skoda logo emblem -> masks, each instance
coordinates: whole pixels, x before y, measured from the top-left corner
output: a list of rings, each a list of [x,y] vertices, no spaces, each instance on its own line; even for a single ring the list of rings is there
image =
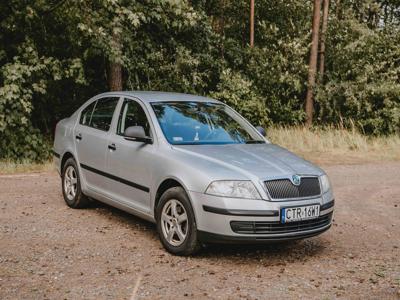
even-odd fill
[[[298,175],[293,175],[292,178],[292,183],[297,186],[299,186],[301,182],[301,177]]]

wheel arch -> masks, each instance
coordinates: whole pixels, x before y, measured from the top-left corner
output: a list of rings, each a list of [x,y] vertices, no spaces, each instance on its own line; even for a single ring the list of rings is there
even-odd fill
[[[64,166],[66,162],[69,158],[73,158],[76,162],[76,160],[74,156],[70,151],[66,151],[63,155],[60,163],[60,173],[62,173]]]
[[[80,180],[81,188],[84,194],[88,191],[86,180],[83,174],[82,175],[82,170],[80,166],[79,162],[73,153],[73,152],[67,149],[63,154],[60,160],[60,165],[59,163],[60,169],[60,175],[62,176],[63,169],[65,164],[68,159],[72,158],[75,160],[78,170]]]
[[[188,197],[190,202],[192,205],[192,209],[194,209],[190,195],[188,192],[188,190],[182,182],[178,179],[174,177],[169,177],[162,180],[162,181],[158,186],[157,190],[154,197],[153,213],[155,218],[155,212],[160,199],[163,193],[169,189],[173,187],[182,187],[186,193],[187,197]]]

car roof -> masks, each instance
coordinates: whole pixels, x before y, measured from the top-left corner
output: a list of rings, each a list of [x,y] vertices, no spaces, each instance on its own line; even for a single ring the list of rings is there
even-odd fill
[[[135,97],[143,101],[148,103],[155,102],[170,102],[168,101],[175,102],[207,102],[222,103],[219,101],[211,98],[200,96],[188,94],[180,93],[169,92],[151,91],[119,91],[117,92],[108,92],[97,95],[100,96],[128,96]]]

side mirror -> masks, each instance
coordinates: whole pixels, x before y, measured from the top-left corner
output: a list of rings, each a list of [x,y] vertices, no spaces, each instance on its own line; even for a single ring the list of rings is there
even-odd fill
[[[260,126],[257,126],[256,128],[259,133],[263,136],[265,137],[266,136],[266,132],[264,128]]]
[[[147,144],[152,144],[153,142],[152,138],[146,136],[144,128],[141,126],[133,126],[126,128],[123,135],[125,139],[130,140],[136,141],[143,142]]]

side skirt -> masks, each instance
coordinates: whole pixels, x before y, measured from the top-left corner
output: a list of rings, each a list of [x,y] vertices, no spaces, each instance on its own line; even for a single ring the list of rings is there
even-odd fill
[[[115,200],[103,195],[93,191],[94,190],[89,190],[84,192],[86,195],[106,204],[111,206],[122,210],[128,213],[136,216],[145,220],[155,223],[155,221],[154,216],[145,212],[139,210],[133,207],[119,201]]]

